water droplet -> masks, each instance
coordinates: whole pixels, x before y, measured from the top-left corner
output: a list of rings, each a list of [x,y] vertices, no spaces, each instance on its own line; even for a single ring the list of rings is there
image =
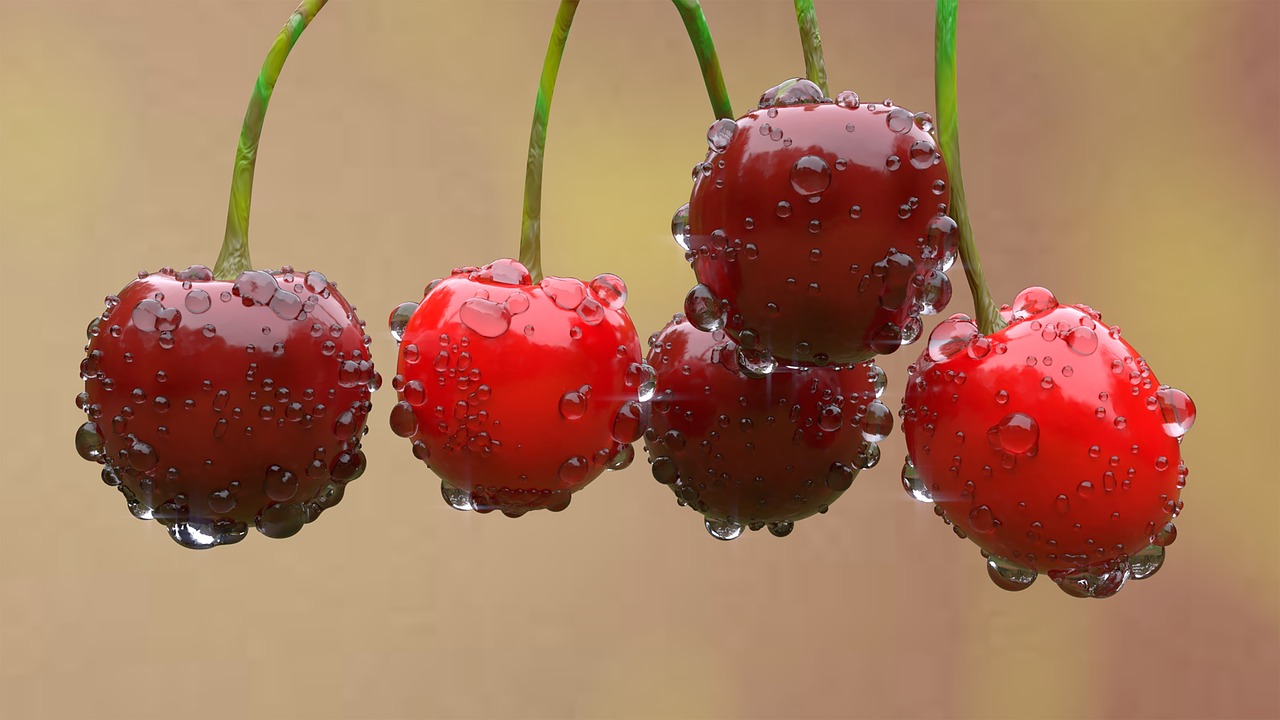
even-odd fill
[[[616,275],[608,274],[600,274],[591,281],[589,289],[592,294],[604,307],[616,311],[623,308],[627,298],[627,288],[624,282]]]
[[[719,119],[711,125],[707,133],[707,139],[708,145],[711,151],[717,153],[722,153],[727,149],[738,127],[735,121],[731,119]]]
[[[279,539],[290,537],[300,531],[306,521],[306,512],[302,506],[278,503],[274,503],[263,510],[255,519],[255,525],[259,532],[268,537]]]
[[[737,351],[736,356],[737,363],[741,372],[748,377],[759,378],[765,377],[773,373],[777,366],[777,362],[768,351],[757,349],[747,349],[740,346]]]
[[[583,393],[576,390],[564,393],[559,402],[559,411],[562,417],[568,420],[577,420],[581,418],[585,415],[587,407],[587,400]]]
[[[725,311],[720,301],[706,285],[698,284],[691,289],[685,298],[684,309],[685,314],[690,323],[695,327],[706,332],[711,332],[722,329],[725,324]]]
[[[758,105],[759,110],[774,107],[784,107],[805,104],[816,104],[821,102],[824,98],[821,90],[809,80],[800,78],[794,78],[786,81],[766,91],[761,95]]]
[[[900,107],[893,107],[886,116],[886,122],[889,129],[893,132],[899,134],[905,134],[909,133],[914,125],[912,113]]]
[[[794,527],[793,521],[783,521],[772,522],[767,525],[769,533],[776,537],[785,537],[791,533]]]
[[[642,403],[650,401],[656,390],[656,373],[652,367],[645,363],[630,363],[624,381],[627,387],[636,388],[638,395],[638,400]]]
[[[233,292],[244,298],[248,299],[256,304],[265,305],[272,301],[275,296],[276,291],[280,289],[278,283],[273,275],[264,271],[250,270],[241,273],[233,283]]]
[[[792,213],[792,208],[790,203],[786,201],[781,201],[777,203],[776,210],[777,217],[784,218],[789,217]]]
[[[893,413],[883,404],[877,401],[868,405],[861,427],[862,437],[869,442],[878,442],[889,436],[893,426]]]
[[[553,301],[556,306],[564,310],[575,311],[586,298],[587,294],[587,288],[582,282],[574,278],[545,277],[541,282],[539,286],[549,298]]]
[[[645,426],[644,408],[638,401],[627,401],[617,412],[611,430],[611,435],[616,442],[626,444],[634,442],[644,434]]]
[[[861,217],[862,212],[862,208],[858,205],[854,205],[850,207],[849,214],[850,218],[855,220]]]
[[[1039,426],[1032,417],[1019,411],[1007,415],[998,423],[990,428],[988,432],[988,438],[992,448],[996,450],[1014,454],[1026,453],[1036,447],[1039,439]]]
[[[977,327],[966,315],[954,315],[935,327],[929,338],[927,352],[929,358],[935,362],[942,362],[964,350],[973,342],[982,336]]]
[[[890,171],[896,171],[900,167],[901,163],[900,158],[896,155],[891,155],[886,160],[885,167]]]
[[[853,459],[853,463],[855,467],[863,470],[872,468],[879,462],[881,455],[878,444],[871,442],[862,442]]]
[[[1069,348],[1076,353],[1083,356],[1091,355],[1096,349],[1098,345],[1097,335],[1092,329],[1082,326],[1078,326],[1068,331],[1064,338]]]
[[[1035,570],[1018,565],[1004,558],[992,554],[987,560],[987,565],[989,576],[994,583],[1002,589],[1009,591],[1018,591],[1028,588],[1035,580],[1038,574]]]
[[[671,229],[674,240],[682,249],[687,251],[690,249],[688,224],[689,216],[689,204],[685,203],[674,213],[671,224]]]
[[[146,332],[171,331],[177,328],[181,320],[181,315],[177,308],[165,308],[161,303],[151,299],[144,299],[136,305],[131,315],[132,323],[140,330]]]
[[[928,140],[919,140],[911,145],[909,149],[909,158],[911,163],[916,169],[923,170],[930,168],[934,163],[937,153],[935,146]],[[942,193],[935,191],[935,195]]]
[[[211,306],[212,301],[210,296],[205,290],[197,288],[190,291],[185,298],[184,304],[187,310],[193,314],[199,314],[207,311]]]
[[[925,315],[931,315],[936,314],[945,308],[952,296],[952,286],[946,274],[937,270],[928,270],[923,279],[923,283],[917,291],[916,302],[918,312]],[[985,348],[990,348],[990,343],[984,338],[977,338],[974,342],[982,339]],[[972,344],[969,347],[971,356],[975,351]]]
[[[558,476],[560,481],[571,486],[575,486],[581,483],[587,476],[589,469],[589,464],[586,458],[582,456],[573,456],[563,462],[558,471]]]
[[[836,99],[836,104],[843,108],[852,109],[857,109],[860,105],[860,101],[858,95],[852,91],[847,90],[839,93]]]
[[[83,424],[78,428],[75,437],[75,446],[77,451],[83,459],[93,462],[99,462],[104,457],[104,440],[96,423],[90,421]]]
[[[1129,557],[1129,565],[1131,577],[1135,580],[1141,580],[1151,577],[1161,568],[1165,559],[1166,551],[1164,545],[1152,544]]]
[[[1064,494],[1059,494],[1055,499],[1054,506],[1057,513],[1062,514],[1070,513],[1070,502],[1068,497]]]
[[[824,192],[830,186],[831,178],[831,171],[827,163],[823,158],[813,155],[806,155],[797,160],[791,168],[790,179],[793,189],[802,196],[811,196]]]
[[[1020,292],[1016,297],[1011,307],[1013,320],[1022,320],[1058,307],[1058,303],[1054,295],[1047,289],[1040,287],[1029,287]]]
[[[420,304],[412,302],[405,302],[396,307],[389,316],[389,329],[394,340],[399,344],[402,340],[406,329],[412,316]]]
[[[475,297],[465,301],[459,309],[459,320],[467,327],[482,336],[492,338],[499,337],[507,331],[511,322],[511,312],[501,304]]]
[[[293,498],[297,494],[299,483],[297,477],[292,473],[282,468],[278,465],[272,465],[267,470],[265,480],[265,490],[268,497],[277,502],[285,502]]]
[[[901,476],[904,489],[912,498],[920,502],[932,503],[932,495],[927,485],[920,477],[910,457],[908,455],[904,461]]]
[[[1113,567],[1094,567],[1062,572],[1051,572],[1050,576],[1059,587],[1070,596],[1081,598],[1095,598],[1099,599],[1113,596],[1121,589],[1129,577],[1129,567],[1123,563]]]
[[[981,505],[971,510],[968,516],[971,528],[975,533],[984,534],[988,534],[995,530],[997,524],[989,507],[985,505]]]
[[[704,525],[708,533],[713,537],[719,540],[727,541],[736,539],[743,533],[743,527],[741,524],[727,520],[719,519],[714,519],[709,517],[704,520]]]
[[[1157,391],[1155,396],[1162,419],[1164,432],[1171,437],[1180,438],[1193,427],[1196,417],[1196,411],[1194,403],[1188,395],[1182,391],[1168,386],[1161,386]]]

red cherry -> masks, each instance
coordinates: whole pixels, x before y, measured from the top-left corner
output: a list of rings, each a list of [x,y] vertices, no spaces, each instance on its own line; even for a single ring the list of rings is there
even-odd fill
[[[710,333],[695,329],[682,315],[678,315],[650,340],[649,363],[656,369],[659,391],[653,401],[652,425],[644,436],[654,478],[671,487],[681,505],[686,504],[705,516],[705,526],[712,536],[726,541],[738,537],[744,526],[756,530],[767,526],[775,536],[789,535],[794,522],[823,511],[850,487],[859,470],[873,466],[879,460],[877,441],[887,436],[892,426],[892,413],[876,399],[885,386],[884,373],[871,362],[848,368],[808,368],[780,367],[765,379],[742,374],[734,344],[721,330]]]
[[[1142,357],[1087,305],[1062,305],[1044,288],[1029,288],[1003,314],[1009,326],[985,337],[965,315],[954,315],[935,329],[924,352],[912,367],[901,411],[909,455],[903,471],[904,486],[916,499],[934,503],[940,516],[983,549],[993,579],[1004,589],[1023,589],[1044,571],[1068,593],[1088,598],[1113,595],[1127,580],[1147,578],[1158,569],[1174,533],[1172,521],[1183,507],[1179,496],[1188,472],[1179,453],[1180,438],[1194,424],[1195,408],[1187,394],[1160,384]]]
[[[797,365],[849,364],[892,352],[916,339],[921,329],[919,315],[939,312],[950,299],[951,286],[945,272],[955,258],[955,222],[945,215],[951,194],[928,114],[914,114],[889,102],[863,105],[852,92],[841,93],[833,103],[807,80],[795,80],[767,92],[758,108],[736,121],[722,119],[710,128],[708,157],[695,168],[695,184],[689,204],[676,213],[672,229],[700,281],[685,303],[691,322],[705,330],[724,328],[744,349]]]
[[[162,522],[176,542],[195,550],[241,541],[251,523],[267,537],[289,537],[341,499],[346,484],[364,472],[365,460],[360,448],[372,391],[378,384],[362,323],[336,288],[319,273],[247,271],[234,282],[214,280],[208,268],[195,266],[181,272],[142,273],[117,296],[106,298],[106,310],[90,324],[86,358],[80,367],[86,390],[76,400],[90,418],[76,433],[76,446],[82,457],[103,464],[103,481],[120,489],[135,517]]]
[[[397,375],[392,383],[400,397],[390,420],[396,434],[413,439],[413,452],[442,478],[442,494],[454,508],[486,512],[498,509],[513,517],[535,509],[564,510],[572,495],[608,469],[620,469],[632,462],[632,444],[645,429],[647,402],[653,391],[652,369],[642,363],[635,327],[624,309],[626,287],[618,277],[602,274],[589,283],[570,278],[548,277],[535,285],[523,264],[504,258],[482,268],[463,268],[429,285],[421,304],[404,303],[391,314],[391,331],[400,344]]]

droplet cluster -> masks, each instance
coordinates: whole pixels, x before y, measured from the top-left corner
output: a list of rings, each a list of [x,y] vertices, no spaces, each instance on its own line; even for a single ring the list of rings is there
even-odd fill
[[[909,453],[902,470],[903,488],[916,500],[929,503],[959,537],[973,540],[983,551],[992,580],[1001,588],[1020,591],[1045,572],[1062,589],[1073,596],[1098,598],[1111,596],[1128,581],[1154,575],[1176,533],[1173,522],[1183,507],[1180,494],[1189,473],[1178,452],[1181,439],[1195,421],[1195,406],[1184,392],[1159,383],[1143,358],[1121,336],[1119,328],[1103,324],[1101,314],[1085,305],[1061,305],[1046,288],[1027,288],[1000,312],[1008,327],[984,336],[966,315],[954,315],[936,327],[910,372],[900,415]]]
[[[143,272],[117,295],[106,298],[104,311],[90,323],[81,374],[86,388],[75,400],[87,417],[74,436],[79,455],[102,466],[102,480],[122,493],[133,516],[162,523],[177,543],[197,550],[241,541],[251,525],[268,537],[289,537],[342,499],[347,484],[361,475],[366,463],[361,447],[372,392],[379,384],[363,323],[331,282],[318,272],[246,271],[233,282],[215,280],[207,267],[193,266],[180,272],[167,267],[154,274]]]
[[[684,315],[678,315],[649,340],[648,362],[656,369],[659,389],[652,402],[652,421],[643,438],[654,478],[674,491],[678,503],[703,514],[705,527],[712,536],[726,541],[738,537],[744,529],[767,529],[776,536],[788,535],[797,521],[826,510],[853,482],[859,470],[874,466],[880,457],[878,442],[890,434],[894,421],[892,413],[879,399],[886,385],[885,375],[874,363],[816,368],[778,367],[766,378],[741,365],[739,349],[723,330],[700,331]]]
[[[709,129],[707,158],[694,168],[691,200],[674,213],[671,233],[695,272],[699,283],[687,294],[684,312],[694,326],[709,332],[723,329],[740,348],[743,365],[759,376],[785,365],[848,365],[893,352],[919,338],[922,316],[942,312],[953,293],[946,271],[956,259],[956,224],[947,214],[950,192],[931,117],[889,103],[862,103],[853,92],[840,93],[833,102],[808,81],[794,78],[764,93],[757,109],[736,121],[720,119]]]
[[[631,444],[640,438],[648,422],[648,402],[654,391],[654,372],[642,360],[634,327],[624,309],[628,291],[620,278],[605,273],[586,283],[573,278],[547,277],[534,284],[526,268],[514,260],[502,259],[485,266],[456,269],[449,277],[429,284],[420,303],[403,303],[390,314],[390,329],[400,348],[393,386],[400,397],[389,418],[393,432],[411,440],[413,453],[441,477],[443,498],[454,508],[482,512],[497,510],[514,517],[534,509],[564,510],[572,495],[606,470],[624,469],[635,457]]]

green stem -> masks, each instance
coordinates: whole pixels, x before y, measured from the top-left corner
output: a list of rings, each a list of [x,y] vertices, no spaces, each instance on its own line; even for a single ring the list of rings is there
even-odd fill
[[[519,260],[528,270],[535,283],[542,278],[540,230],[543,168],[548,121],[558,72],[573,19],[580,0],[561,0],[542,69],[531,128],[526,170]],[[718,118],[733,118],[732,109],[715,49],[704,15],[697,0],[673,0],[683,20],[697,56],[712,107]]]
[[[571,26],[578,4],[578,0],[562,0],[558,10],[543,66],[536,98],[530,137],[525,180],[524,201],[519,260],[529,271],[534,283],[542,279],[540,236],[541,205],[543,160],[550,109],[559,68]]]
[[[803,48],[807,78],[819,87],[825,97],[829,94],[824,58],[815,10],[812,0],[794,0],[797,23]]]
[[[249,252],[248,235],[252,187],[258,146],[269,101],[287,56],[305,28],[328,0],[302,0],[271,46],[254,87],[244,119],[235,160],[224,241],[214,267],[214,276],[221,280],[234,280],[241,272],[252,269]]]
[[[981,332],[988,335],[1003,328],[1005,324],[986,284],[973,237],[963,185],[959,150],[955,56],[957,0],[937,0],[935,36],[935,74],[936,124],[941,152],[946,163],[951,187],[950,215],[957,223],[959,253],[975,303],[976,321]]]
[[[717,54],[706,19],[698,0],[673,0],[674,5],[681,16],[694,49],[700,66],[709,100],[717,119],[733,119],[734,116]]]

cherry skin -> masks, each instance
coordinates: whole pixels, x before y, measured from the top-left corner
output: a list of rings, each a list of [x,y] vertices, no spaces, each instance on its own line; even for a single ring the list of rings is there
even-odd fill
[[[849,488],[859,469],[873,466],[880,456],[876,442],[889,434],[893,423],[892,413],[876,399],[885,386],[884,374],[870,361],[848,368],[779,368],[766,378],[751,377],[740,372],[735,344],[720,330],[710,333],[694,328],[681,314],[650,339],[649,363],[656,369],[659,392],[653,398],[651,426],[644,437],[654,479],[671,487],[681,505],[687,505],[703,515],[708,533],[724,541],[739,537],[744,526],[756,530],[766,527],[776,536],[788,535],[795,522],[823,511]]]
[[[391,328],[400,343],[395,387],[400,398],[391,415],[391,427],[399,435],[413,440],[413,453],[441,477],[444,497],[454,508],[519,516],[532,509],[564,510],[571,496],[606,470],[627,467],[633,456],[631,444],[642,435],[653,385],[652,370],[643,363],[634,326],[624,307],[627,292],[620,278],[604,274],[587,283],[571,278],[548,277],[534,285],[524,265],[504,258],[482,268],[462,268],[428,286],[421,304],[405,303],[391,314]]]
[[[713,330],[723,326],[749,356],[770,355],[784,365],[850,364],[893,352],[920,335],[920,315],[939,312],[952,296],[946,271],[955,258],[955,223],[946,214],[950,196],[947,172],[936,146],[931,118],[886,103],[861,104],[853,92],[843,92],[833,102],[806,80],[789,81],[765,94],[759,107],[736,121],[720,120],[710,128],[708,158],[697,166],[691,200],[673,219],[673,229],[700,281],[686,300],[686,313],[699,328]]]
[[[346,483],[358,478],[366,466],[361,444],[372,391],[378,384],[361,321],[334,285],[319,273],[247,271],[234,282],[214,280],[208,268],[195,266],[180,272],[141,273],[116,296],[107,297],[105,311],[89,325],[86,357],[80,366],[86,389],[76,400],[89,418],[76,434],[76,447],[84,458],[103,464],[102,480],[120,490],[136,518],[159,520],[177,542],[194,550],[239,542],[251,524],[268,537],[289,537],[343,498]]]
[[[985,337],[967,317],[957,314],[938,326],[911,371],[901,411],[909,455],[904,470],[904,487],[917,499],[935,504],[937,513],[988,554],[991,577],[1005,589],[1021,590],[1046,571],[1066,592],[1083,597],[1112,596],[1130,578],[1143,579],[1157,570],[1174,535],[1172,521],[1181,509],[1180,491],[1188,473],[1180,455],[1180,439],[1195,421],[1194,403],[1181,391],[1161,385],[1139,353],[1087,305],[1062,305],[1044,288],[1028,288],[1003,313],[1009,326]]]

